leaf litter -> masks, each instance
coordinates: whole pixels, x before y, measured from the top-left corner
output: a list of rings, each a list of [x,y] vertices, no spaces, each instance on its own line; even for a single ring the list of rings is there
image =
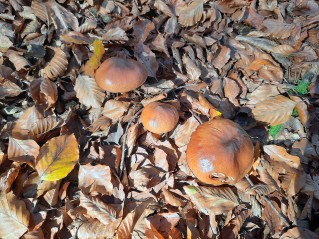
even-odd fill
[[[319,66],[319,3],[313,0],[297,1],[180,0],[106,1],[74,1],[70,0],[30,1],[0,1],[0,202],[0,238],[155,238],[159,239],[180,238],[319,238],[318,208],[319,202]],[[254,165],[248,176],[234,186],[211,186],[202,184],[193,175],[187,165],[185,152],[192,132],[201,124],[215,117],[228,118],[240,124],[252,138],[256,148]],[[134,58],[145,65],[149,77],[143,86],[131,92],[120,94],[106,92],[99,88],[94,79],[95,72],[103,60],[113,56]],[[180,120],[173,132],[159,136],[146,131],[138,118],[144,105],[159,100],[169,103],[178,109]]]

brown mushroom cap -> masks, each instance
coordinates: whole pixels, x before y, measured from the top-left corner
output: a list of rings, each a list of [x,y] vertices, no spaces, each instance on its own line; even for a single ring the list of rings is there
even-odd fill
[[[254,160],[254,148],[251,140],[248,134],[236,123],[227,119],[214,119],[199,126],[193,133],[187,148],[186,157],[189,167],[195,176],[203,183],[216,185],[225,184],[235,184],[245,176],[252,167]]]
[[[146,105],[143,110],[141,116],[142,123],[144,127],[148,130],[153,133],[160,134],[166,133],[174,129],[177,124],[179,120],[179,117],[178,112],[174,106],[164,103],[157,102],[153,102],[151,103]]]
[[[115,93],[121,93],[128,92],[135,89],[140,86],[146,81],[147,77],[147,71],[144,65],[135,60],[116,57],[111,57],[103,62],[97,70],[95,74],[95,78],[98,86],[107,91]]]

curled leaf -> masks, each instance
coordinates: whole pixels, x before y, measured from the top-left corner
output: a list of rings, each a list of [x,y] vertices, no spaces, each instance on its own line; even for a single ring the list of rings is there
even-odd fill
[[[50,79],[54,79],[59,76],[63,74],[66,70],[68,65],[68,61],[66,53],[60,48],[59,48],[55,51],[55,55],[54,56],[49,63],[43,70],[42,73],[43,77]]]

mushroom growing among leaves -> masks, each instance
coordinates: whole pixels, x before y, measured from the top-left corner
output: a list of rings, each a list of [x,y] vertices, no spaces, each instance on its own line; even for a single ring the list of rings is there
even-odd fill
[[[115,93],[121,93],[128,92],[135,89],[140,86],[146,81],[147,77],[147,71],[143,64],[135,60],[123,58],[115,57],[111,57],[103,62],[97,70],[95,74],[95,78],[98,86],[107,91]]]
[[[225,184],[235,184],[245,176],[251,170],[254,160],[254,148],[251,140],[248,134],[236,123],[227,119],[214,119],[199,126],[193,133],[187,148],[186,157],[189,167],[195,176],[203,183],[216,185]]]
[[[151,132],[157,134],[161,134],[166,133],[174,129],[177,124],[179,120],[179,117],[178,112],[175,107],[166,103],[154,102],[151,103],[146,105],[143,110],[141,116],[142,123],[145,128]]]

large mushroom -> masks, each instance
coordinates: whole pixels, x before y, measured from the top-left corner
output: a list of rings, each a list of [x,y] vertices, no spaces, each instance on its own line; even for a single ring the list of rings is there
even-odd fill
[[[161,134],[166,133],[174,129],[177,124],[179,120],[179,116],[178,112],[175,107],[171,105],[166,103],[157,102],[154,102],[147,104],[144,108],[141,115],[141,120],[144,127],[145,128],[151,132],[157,134]]]
[[[251,169],[254,161],[254,148],[251,140],[248,134],[236,123],[227,119],[214,119],[200,125],[193,133],[187,148],[186,157],[189,167],[198,180],[204,183],[216,185],[227,184],[231,185],[236,183],[244,177]]]
[[[95,78],[98,86],[107,91],[114,93],[121,93],[128,92],[137,88],[145,82],[147,78],[147,71],[144,65],[137,61],[136,60],[116,57],[111,57],[104,61],[97,70],[95,74]]]

